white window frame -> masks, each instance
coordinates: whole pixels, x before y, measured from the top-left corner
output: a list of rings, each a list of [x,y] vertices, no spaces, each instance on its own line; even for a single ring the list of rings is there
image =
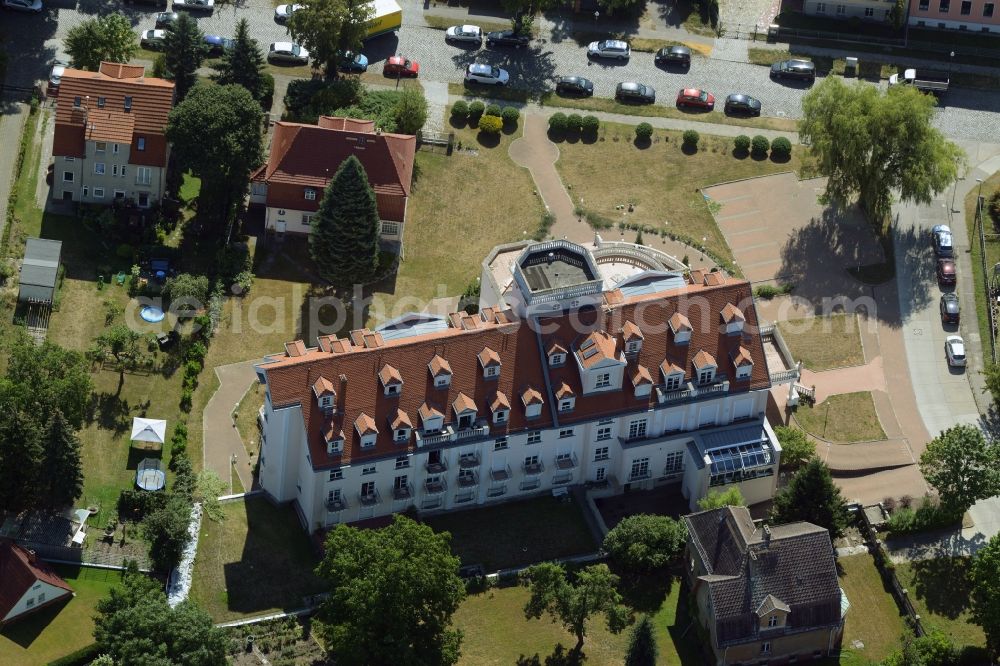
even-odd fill
[[[112,167],[112,176],[116,178],[119,174],[119,167],[117,164],[113,164]]]
[[[560,412],[570,411],[574,408],[575,400],[572,398],[560,400],[559,409]]]
[[[637,419],[629,422],[628,433],[628,440],[639,439],[646,438],[648,430],[647,419]]]
[[[92,195],[96,199],[103,199],[105,195],[105,189],[102,187],[94,187]]]
[[[406,443],[409,439],[409,429],[405,428],[400,428],[395,431],[394,436],[394,441],[397,443]]]
[[[606,441],[611,440],[612,436],[613,426],[600,426],[597,430],[596,441]]]
[[[683,383],[684,375],[681,373],[674,373],[667,376],[665,382],[665,389],[668,391],[680,390]]]
[[[484,368],[484,377],[489,378],[495,378],[499,376],[500,367],[496,365],[491,365]]]
[[[367,465],[362,468],[362,475],[373,475],[377,473],[377,464],[370,464],[372,465]]]
[[[667,454],[665,458],[664,474],[668,475],[680,473],[683,469],[683,451],[676,451]]]
[[[633,460],[630,467],[630,473],[629,478],[630,482],[636,480],[641,480],[648,479],[650,475],[650,469],[649,465],[650,461],[649,457],[641,457]]]
[[[874,15],[874,8],[870,7],[866,7],[864,10],[864,15],[866,18],[869,17],[873,17]]]
[[[380,227],[380,234],[385,235],[399,235],[400,231],[400,223],[396,221],[382,220]]]
[[[304,198],[307,200],[312,201],[316,200],[316,190],[313,188],[304,188]]]
[[[410,463],[409,456],[397,456],[395,463],[395,469],[405,469],[410,467]]]
[[[605,446],[594,448],[594,461],[597,462],[602,461],[609,460],[610,457],[609,452],[611,447]]]
[[[327,442],[327,449],[329,455],[333,455],[342,453],[344,441],[340,438],[336,438]]]
[[[565,355],[561,353],[555,353],[549,356],[549,365],[554,367],[562,365],[565,361]]]
[[[778,615],[773,614],[768,617],[767,628],[773,628],[778,626]]]
[[[494,423],[499,424],[503,424],[507,422],[508,414],[508,410],[504,409],[498,409],[494,414]]]
[[[508,438],[505,436],[496,439],[494,443],[494,451],[498,451],[505,450],[509,448],[509,443]]]
[[[607,388],[611,386],[611,378],[610,373],[602,373],[597,375],[595,379],[595,389]]]
[[[309,227],[311,226],[311,220],[314,214],[310,214],[302,213],[302,225]]]
[[[63,176],[63,181],[61,182],[67,183],[71,183],[75,182],[74,180],[75,176],[74,172],[70,171],[64,171]]]
[[[106,153],[107,147],[107,143],[102,141],[97,141],[99,142],[95,142],[95,149],[97,153]]]
[[[715,380],[715,376],[716,368],[713,367],[704,368],[698,371],[698,381],[699,385],[708,384]]]
[[[151,168],[147,167],[140,166],[137,167],[135,184],[140,185],[149,185],[151,181]]]
[[[137,151],[145,151],[145,137],[138,137],[137,140]]]
[[[119,144],[113,142],[112,147],[112,153],[114,154],[118,154],[119,150]]]
[[[574,429],[570,428],[565,429],[561,429],[559,433],[559,438],[570,438],[574,436]]]
[[[94,175],[105,175],[106,169],[106,163],[96,162],[94,164]]]
[[[331,482],[343,479],[343,470],[338,468],[339,469],[335,469],[329,470],[328,482]]]
[[[530,445],[539,444],[541,443],[542,439],[541,431],[535,430],[537,431],[532,431],[527,434],[527,439],[526,444]]]

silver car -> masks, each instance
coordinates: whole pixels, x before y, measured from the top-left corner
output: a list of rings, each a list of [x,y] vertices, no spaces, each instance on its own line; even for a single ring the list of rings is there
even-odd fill
[[[275,42],[270,45],[267,57],[270,62],[293,64],[307,64],[309,60],[310,56],[309,52],[300,45],[289,42]]]
[[[630,47],[627,42],[620,40],[604,40],[600,41],[591,42],[588,46],[587,52],[589,57],[598,57],[626,61],[630,56]]]
[[[173,10],[182,9],[193,11],[212,12],[214,9],[215,0],[173,0]]]
[[[165,40],[166,31],[162,29],[154,29],[150,30],[147,30],[140,33],[140,45],[145,48],[154,49],[162,48]]]
[[[284,23],[291,17],[293,13],[301,9],[304,5],[296,4],[281,4],[276,7],[274,17],[275,22]]]
[[[947,360],[950,367],[962,367],[966,366],[966,352],[963,339],[957,335],[949,335],[946,339],[945,348]]]
[[[482,40],[482,28],[472,25],[460,25],[450,27],[446,30],[445,37],[446,41],[463,42],[470,42],[480,44]]]
[[[483,63],[473,63],[468,66],[466,71],[465,78],[466,83],[472,82],[481,84],[502,86],[507,84],[509,80],[509,74],[506,70]]]
[[[4,8],[17,11],[36,13],[40,13],[43,9],[42,0],[3,0],[3,4]]]

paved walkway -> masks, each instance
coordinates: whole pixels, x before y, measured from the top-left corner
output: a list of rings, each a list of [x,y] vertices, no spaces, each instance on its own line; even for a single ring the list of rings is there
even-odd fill
[[[232,418],[232,413],[253,382],[257,381],[253,365],[258,361],[247,361],[214,368],[221,384],[209,401],[203,413],[203,468],[215,471],[223,481],[232,484],[232,470],[236,471],[244,490],[248,491],[252,489],[253,480],[248,456],[238,431]]]
[[[6,157],[0,161],[0,237],[3,237],[7,216],[7,206],[13,182],[15,160],[18,153],[23,126],[29,111],[28,105],[12,101],[5,105],[5,112],[0,117],[0,153]]]

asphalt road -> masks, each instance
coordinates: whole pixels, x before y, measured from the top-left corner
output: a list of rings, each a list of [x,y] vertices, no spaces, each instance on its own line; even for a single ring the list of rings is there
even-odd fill
[[[765,115],[795,118],[800,115],[801,98],[808,90],[806,83],[772,83],[766,67],[710,58],[696,57],[689,71],[669,71],[655,66],[651,53],[635,53],[628,63],[588,62],[584,47],[568,37],[545,35],[526,49],[490,49],[447,45],[442,31],[421,25],[422,1],[404,0],[404,25],[399,34],[380,37],[366,45],[365,51],[375,69],[383,59],[398,52],[421,63],[421,77],[427,81],[461,82],[466,65],[479,61],[502,67],[510,71],[512,86],[537,91],[549,89],[555,76],[573,74],[586,76],[595,82],[597,96],[611,97],[618,81],[635,80],[656,88],[658,104],[673,104],[677,90],[683,87],[706,88],[720,100],[733,91],[747,93],[762,99]],[[89,16],[119,9],[133,21],[137,31],[152,28],[154,11],[143,5],[124,5],[114,0],[46,0],[46,10],[39,16],[0,12],[10,58],[8,83],[21,86],[46,77],[52,60],[61,53],[62,40],[70,28]],[[948,135],[956,139],[991,141],[1000,133],[1000,91],[952,90],[944,96],[936,123]],[[265,49],[270,42],[289,38],[284,27],[273,21],[273,5],[266,0],[247,0],[239,6],[227,3],[208,16],[193,13],[204,33],[231,36],[237,19],[248,18],[252,34]]]

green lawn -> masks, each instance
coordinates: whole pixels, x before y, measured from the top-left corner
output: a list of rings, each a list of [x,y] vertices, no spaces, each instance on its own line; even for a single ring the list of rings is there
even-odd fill
[[[805,367],[816,372],[837,368],[864,364],[865,360],[858,323],[858,317],[854,314],[835,314],[828,316],[782,321],[777,324],[782,336],[795,360],[801,360]]]
[[[706,247],[721,259],[732,261],[732,253],[713,217],[700,188],[727,181],[788,171],[800,171],[805,150],[796,146],[790,161],[783,163],[732,156],[732,138],[701,135],[698,152],[687,155],[681,148],[681,132],[656,129],[651,144],[636,146],[633,126],[604,123],[596,141],[567,140],[559,142],[560,158],[556,166],[573,199],[586,211],[612,224],[623,222],[656,227],[701,245],[704,237]],[[634,203],[634,212],[626,213],[617,207]]]
[[[259,409],[263,404],[266,391],[265,387],[255,382],[249,388],[237,407],[235,421],[245,448],[249,456],[256,454],[259,442],[258,417]]]
[[[882,440],[886,438],[876,413],[871,392],[864,391],[845,394],[832,395],[817,405],[810,407],[805,405],[798,407],[794,413],[794,419],[802,429],[811,434],[829,441],[843,443],[850,443]]]
[[[846,619],[840,664],[865,664],[882,660],[899,646],[900,637],[908,630],[891,594],[885,586],[870,555],[865,554],[841,558],[837,561],[841,569],[840,585],[851,605]],[[852,647],[855,640],[864,644],[864,648],[858,649]]]
[[[574,502],[566,502],[550,497],[539,498],[432,516],[423,521],[436,531],[449,531],[452,535],[452,551],[462,559],[463,565],[480,564],[488,572],[564,557],[592,553],[597,547],[583,518],[580,507]]]
[[[537,655],[543,664],[559,645],[568,650],[575,645],[575,638],[558,623],[552,623],[547,615],[537,620],[525,620],[523,609],[529,595],[525,587],[494,588],[468,597],[453,618],[453,625],[464,632],[460,665],[467,666],[511,665],[523,656],[529,659]],[[695,632],[682,605],[682,586],[674,580],[668,591],[661,589],[662,601],[652,614],[659,654],[657,664],[665,666],[696,666],[703,663],[695,638]],[[588,622],[584,650],[587,666],[620,666],[627,648],[629,629],[618,635],[610,634],[602,616]]]
[[[318,561],[292,507],[275,507],[260,497],[222,504],[227,519],[218,523],[207,519],[203,521],[190,596],[218,622],[272,611],[297,609],[303,606],[303,597],[321,592],[325,586],[312,572]]]
[[[966,227],[968,231],[973,270],[974,290],[979,331],[983,345],[983,353],[986,360],[990,360],[991,353],[988,309],[982,266],[982,252],[979,237],[979,232],[975,219],[976,201],[980,188],[973,188],[964,200],[964,209],[966,213]],[[988,212],[988,203],[991,197],[1000,187],[1000,171],[986,179],[981,187],[984,200],[984,227],[986,235],[986,266],[993,266],[1000,261],[1000,238],[995,233],[995,228]]]
[[[93,619],[98,601],[107,595],[120,579],[120,573],[113,571],[59,566],[56,570],[75,592],[75,596],[67,602],[57,604],[9,625],[0,632],[0,663],[19,666],[42,666],[55,659],[85,647],[93,643]]]
[[[970,569],[971,560],[967,558],[937,558],[917,562],[896,564],[896,573],[902,586],[907,589],[910,598],[926,630],[939,630],[948,636],[963,651],[966,663],[986,663],[986,657],[984,653],[985,637],[981,627],[973,623],[969,607],[969,601],[971,592]]]

